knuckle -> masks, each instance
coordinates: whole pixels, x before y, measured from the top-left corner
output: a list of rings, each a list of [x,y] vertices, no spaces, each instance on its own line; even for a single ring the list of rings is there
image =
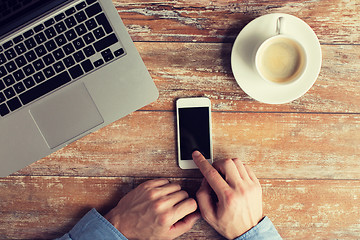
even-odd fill
[[[212,178],[214,178],[219,174],[217,170],[213,168],[210,168],[210,169],[206,171],[206,173],[207,177]]]
[[[153,202],[152,205],[151,205],[154,212],[157,213],[161,212],[162,209],[164,204],[164,200],[163,199],[159,199],[159,200]]]
[[[157,197],[159,190],[155,189],[147,189],[147,193],[146,193],[148,198],[151,200],[155,200]]]
[[[167,226],[171,224],[172,216],[173,216],[171,212],[167,211],[168,212],[165,212],[159,215],[158,220],[158,224],[161,226]]]
[[[230,189],[226,190],[224,192],[224,197],[226,204],[230,205],[234,204],[235,200],[236,200],[236,196],[235,192]]]

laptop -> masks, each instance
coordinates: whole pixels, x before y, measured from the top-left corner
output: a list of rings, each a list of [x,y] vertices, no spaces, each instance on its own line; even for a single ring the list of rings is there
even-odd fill
[[[42,158],[80,138],[158,99],[158,91],[116,10],[111,0],[0,0],[0,176],[4,177]]]

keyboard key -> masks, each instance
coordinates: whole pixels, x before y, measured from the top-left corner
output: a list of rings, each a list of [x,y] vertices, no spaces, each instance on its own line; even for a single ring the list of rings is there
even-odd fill
[[[12,99],[7,102],[7,104],[11,111],[14,111],[22,106],[22,105],[17,97],[16,97]]]
[[[123,48],[121,48],[119,49],[115,51],[114,50],[114,54],[117,58],[118,57],[124,54],[124,52]]]
[[[90,32],[88,33],[87,34],[83,36],[83,38],[86,44],[88,45],[95,41],[95,39],[92,33]]]
[[[53,66],[56,72],[58,73],[63,71],[64,69],[65,71],[65,67],[63,63],[62,62],[58,62],[53,65]]]
[[[80,38],[76,39],[74,42],[73,40],[73,44],[77,50],[83,48],[85,45],[84,40],[83,42],[82,38]]]
[[[45,47],[42,45],[40,46],[36,48],[35,47],[35,51],[38,57],[40,57],[46,54],[47,53]]]
[[[7,73],[7,72],[4,66],[0,66],[0,77],[2,77],[6,75]]]
[[[48,67],[43,70],[44,74],[46,77],[47,78],[49,78],[55,75],[55,73],[54,69],[50,66]]]
[[[65,18],[65,14],[63,13],[62,13],[58,14],[58,15],[53,18],[58,22]]]
[[[40,83],[45,80],[45,77],[43,73],[41,72],[39,72],[35,74],[34,73],[33,77],[36,82],[36,83]]]
[[[16,97],[12,99],[7,102],[7,104],[11,111],[14,111],[22,106],[22,105],[17,97]]]
[[[24,37],[21,35],[18,36],[13,39],[14,44],[16,44],[22,41],[23,41]]]
[[[71,81],[71,79],[67,71],[64,71],[64,72],[42,83],[27,91],[23,93],[19,96],[23,104],[26,104],[50,92],[67,83]]]
[[[17,69],[16,65],[14,61],[10,61],[12,62],[9,62],[5,64],[6,70],[10,73],[16,70]]]
[[[0,93],[0,103],[4,102],[6,99],[3,93],[1,91]]]
[[[44,63],[46,64],[44,65],[48,65],[47,66],[55,62],[55,60],[53,56],[52,57],[52,53],[51,55],[50,53],[46,55],[42,58]]]
[[[46,41],[46,37],[45,37],[44,33],[41,32],[41,33],[36,34],[34,37],[34,38],[38,44],[40,44]]]
[[[102,66],[100,65],[104,64],[104,60],[102,59],[100,59],[94,62],[94,66],[97,67]]]
[[[26,49],[24,44],[22,43],[19,44],[14,47],[14,48],[17,54],[20,55],[24,53],[25,51],[26,53]]]
[[[34,35],[34,31],[31,29],[27,31],[22,35],[26,38],[28,38],[33,35]]]
[[[63,49],[66,55],[69,55],[75,51],[75,49],[71,43],[66,44],[63,48]]]
[[[89,19],[91,20],[87,20],[85,23],[85,24],[89,31],[90,31],[97,27],[98,26],[95,20],[93,19]]]
[[[50,52],[56,49],[57,48],[56,44],[54,40],[51,40],[47,42],[46,41],[45,46],[48,52]]]
[[[55,40],[59,47],[60,47],[65,44],[66,44],[67,40],[66,42],[66,39],[64,35],[61,35],[57,37],[56,36]]]
[[[15,83],[15,80],[12,75],[9,75],[5,77],[4,76],[3,80],[7,87],[8,87]]]
[[[47,38],[50,39],[56,36],[57,34],[54,28],[52,27],[49,28],[44,31],[44,32]]]
[[[20,69],[16,71],[13,73],[13,75],[17,82],[18,81],[19,81],[25,78],[24,72]]]
[[[77,10],[73,7],[71,7],[71,8],[65,11],[65,13],[68,17],[69,16],[75,13],[76,11]]]
[[[102,25],[104,29],[107,34],[111,33],[113,30],[111,26],[104,13],[101,14],[97,16],[96,15],[96,19],[99,25]]]
[[[73,80],[74,79],[75,79],[84,74],[83,70],[82,69],[79,64],[77,65],[76,65],[73,67],[69,69],[69,72]]]
[[[109,62],[110,60],[114,59],[114,57],[110,49],[108,49],[104,50],[102,53],[101,51],[102,56],[105,61],[105,62]]]
[[[26,88],[30,88],[34,86],[35,84],[35,83],[32,77],[30,77],[26,78],[23,82],[25,84]]]
[[[87,18],[84,11],[82,11],[77,13],[76,12],[75,17],[78,23],[80,23],[86,20]]]
[[[85,9],[85,11],[87,15],[89,18],[103,11],[102,10],[102,9],[99,3],[97,3]]]
[[[58,34],[59,34],[65,31],[66,29],[66,27],[64,23],[62,22],[60,22],[54,25],[54,26]]]
[[[10,60],[16,57],[17,55],[12,47],[11,49],[7,49],[5,52],[5,56],[6,56],[8,60]]]
[[[32,62],[33,61],[37,58],[35,52],[32,50],[26,53],[25,54],[26,59],[28,62]]]
[[[101,28],[103,27],[99,27],[93,31],[93,33],[97,40],[98,39],[99,39],[105,36],[105,33],[103,29]]]
[[[9,109],[7,108],[6,104],[1,104],[0,107],[0,114],[2,117],[10,113]]]
[[[25,57],[23,56],[21,56],[17,58],[16,57],[15,61],[17,65],[19,68],[23,66],[27,63]]]
[[[81,63],[81,65],[82,67],[86,73],[94,69],[94,67],[89,59],[84,61]]]
[[[0,54],[0,65],[4,64],[7,60],[6,59],[4,55],[5,54]]]
[[[37,45],[34,39],[32,38],[28,38],[30,39],[25,40],[25,42],[24,42],[28,50],[29,50],[35,47],[36,45],[37,47]]]
[[[60,60],[61,59],[65,56],[63,50],[61,48],[57,49],[57,50],[53,52],[53,56],[54,56],[56,60]]]
[[[15,83],[14,88],[17,94],[19,94],[24,91],[25,91],[26,88],[25,87],[23,83],[21,82],[20,82],[16,84]]]
[[[23,68],[23,70],[26,75],[27,76],[28,76],[34,73],[35,71],[32,65],[30,64],[29,64]]]
[[[75,62],[72,56],[68,56],[70,57],[66,57],[63,61],[66,67],[68,68],[74,65],[75,63]]]
[[[11,40],[3,44],[3,48],[6,49],[7,49],[13,46],[13,42]]]
[[[73,54],[73,56],[75,60],[77,63],[80,62],[85,59],[85,56],[81,50]]]
[[[42,31],[44,29],[44,25],[42,24],[39,25],[35,27],[34,26],[34,30],[36,33]]]
[[[87,31],[87,30],[84,24],[83,24],[76,26],[75,29],[78,35],[79,36],[80,36],[86,33]]]
[[[65,31],[65,35],[68,41],[70,41],[74,40],[77,36],[74,29],[72,29],[68,30],[66,33]]]
[[[3,90],[5,87],[5,85],[1,79],[0,80],[0,90]]]
[[[94,43],[94,46],[97,52],[99,52],[119,41],[114,33]]]
[[[15,92],[11,86],[9,89],[8,87],[5,91],[4,89],[4,93],[7,99],[10,99],[16,95]]]
[[[93,4],[93,3],[97,1],[95,0],[86,0],[86,3],[89,5]]]
[[[40,59],[36,60],[33,64],[34,68],[38,71],[44,68],[45,66],[42,60],[43,59]]]
[[[77,24],[75,18],[72,16],[71,16],[63,21],[65,22],[65,23],[68,28],[71,28]]]
[[[84,2],[82,2],[80,3],[75,6],[77,10],[80,10],[86,7],[86,3]]]
[[[47,28],[48,27],[54,24],[55,22],[56,21],[52,18],[44,22],[44,24]]]
[[[95,54],[95,52],[94,48],[90,45],[90,46],[84,48],[83,50],[87,58],[88,57],[89,57]]]

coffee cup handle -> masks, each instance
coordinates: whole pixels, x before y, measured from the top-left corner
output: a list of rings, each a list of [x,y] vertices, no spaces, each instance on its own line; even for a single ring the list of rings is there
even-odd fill
[[[277,20],[276,25],[276,34],[278,35],[282,34],[283,28],[283,23],[284,19],[283,17],[279,17]]]

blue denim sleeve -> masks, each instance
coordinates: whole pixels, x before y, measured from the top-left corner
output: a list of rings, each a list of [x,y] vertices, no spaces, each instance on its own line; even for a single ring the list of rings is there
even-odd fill
[[[127,238],[120,233],[116,228],[94,209],[93,209],[87,213],[74,227],[70,232],[59,238],[56,240],[86,240],[90,239],[105,240],[127,240]]]
[[[279,234],[275,228],[273,224],[269,218],[265,216],[258,224],[242,235],[234,239],[235,240],[282,240],[281,236]]]

